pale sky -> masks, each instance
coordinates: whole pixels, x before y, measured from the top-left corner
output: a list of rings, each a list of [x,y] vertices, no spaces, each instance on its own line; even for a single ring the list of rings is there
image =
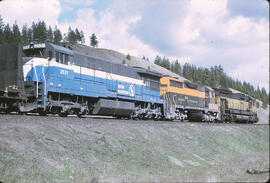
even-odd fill
[[[237,78],[242,81],[247,81],[256,86],[265,87],[269,92],[269,3],[265,0],[5,0],[0,3],[0,13],[5,23],[13,24],[15,21],[22,27],[26,22],[30,27],[33,21],[43,20],[53,27],[56,25],[61,29],[62,33],[67,32],[69,26],[84,31],[86,39],[86,44],[89,44],[89,37],[93,32],[97,35],[99,43],[99,47],[111,49],[119,51],[125,54],[129,54],[140,57],[147,56],[152,62],[156,55],[165,56],[171,59],[178,59],[182,64],[186,62],[199,66],[206,67],[217,65],[222,65],[226,73],[233,78]]]

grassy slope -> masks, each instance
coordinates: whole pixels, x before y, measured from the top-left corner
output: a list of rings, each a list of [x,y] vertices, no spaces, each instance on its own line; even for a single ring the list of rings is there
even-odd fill
[[[211,124],[165,123],[150,121],[146,122],[130,121],[124,121],[118,122],[114,120],[79,119],[71,117],[65,119],[53,117],[38,121],[38,117],[20,116],[15,119],[5,116],[0,119],[0,180],[7,182],[88,182],[94,178],[102,182],[137,181],[200,181],[258,181],[267,180],[270,174],[250,175],[245,172],[248,168],[265,168],[269,163],[269,125],[235,125],[225,124],[215,125]]]

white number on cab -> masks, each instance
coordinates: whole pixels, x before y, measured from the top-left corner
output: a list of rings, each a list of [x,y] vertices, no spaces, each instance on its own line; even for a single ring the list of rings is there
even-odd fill
[[[64,70],[61,69],[60,72],[60,74],[64,75],[68,75],[68,71]]]

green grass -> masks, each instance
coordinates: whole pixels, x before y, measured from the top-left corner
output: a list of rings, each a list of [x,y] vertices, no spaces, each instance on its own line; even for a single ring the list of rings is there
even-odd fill
[[[46,145],[43,139],[33,139],[34,148],[33,146],[34,155],[29,157],[8,147],[8,141],[2,141],[6,149],[0,153],[0,180],[5,182],[88,182],[96,177],[102,180],[110,180],[110,178],[122,180],[129,180],[122,177],[128,177],[132,181],[154,181],[196,180],[206,176],[205,173],[209,171],[214,174],[220,174],[226,164],[231,163],[244,161],[247,156],[257,157],[259,160],[269,156],[269,147],[268,142],[269,133],[266,129],[258,128],[258,131],[254,132],[244,128],[239,127],[230,130],[230,133],[221,128],[211,129],[200,129],[191,134],[181,133],[181,129],[178,134],[171,134],[165,130],[158,131],[160,137],[164,137],[161,141],[149,138],[139,135],[131,138],[128,134],[122,135],[115,133],[104,135],[98,135],[94,138],[78,138],[79,131],[73,130],[71,135],[65,138],[61,141],[51,141]],[[58,169],[49,164],[45,169],[41,164],[43,163],[39,157],[43,153],[63,166],[63,169]],[[233,177],[229,174],[221,178],[222,181],[242,180],[246,172],[241,172]],[[185,167],[180,167],[169,160],[168,156],[172,156],[182,162]],[[51,153],[50,148],[55,148],[62,146],[63,151],[55,151],[55,153]],[[186,161],[198,162],[200,166],[193,166]],[[148,133],[141,129],[139,134]],[[200,156],[203,160],[196,157],[193,154]],[[214,161],[217,165],[211,165]],[[51,147],[46,149],[47,145]]]

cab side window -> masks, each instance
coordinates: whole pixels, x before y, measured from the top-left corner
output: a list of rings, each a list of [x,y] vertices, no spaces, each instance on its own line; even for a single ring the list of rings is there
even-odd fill
[[[150,83],[149,79],[148,79],[144,77],[143,76],[143,81],[147,88],[150,88]]]
[[[183,88],[183,83],[181,82],[170,80],[170,86],[179,88]]]
[[[64,61],[64,57],[63,53],[60,53],[60,63],[62,63],[63,65]]]
[[[65,54],[64,55],[64,64],[68,64],[69,60],[69,55]]]
[[[48,56],[50,58],[52,58],[52,51],[49,51]]]
[[[56,62],[59,62],[59,52],[55,52],[56,56]]]

